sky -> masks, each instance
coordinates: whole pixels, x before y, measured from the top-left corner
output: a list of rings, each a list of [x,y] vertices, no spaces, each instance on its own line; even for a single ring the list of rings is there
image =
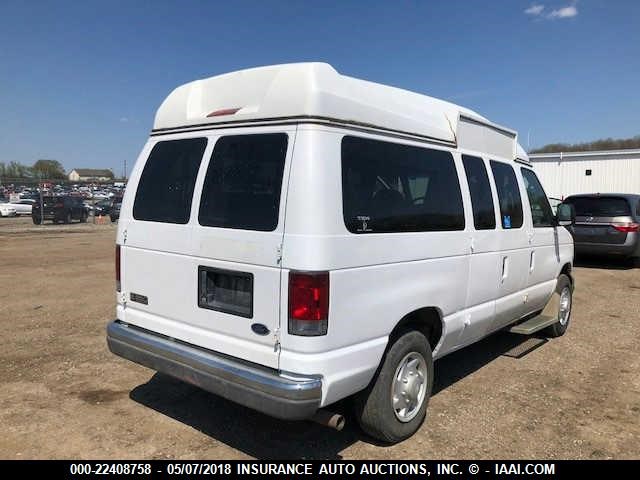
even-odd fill
[[[0,162],[16,161],[30,165],[40,158],[59,160],[69,172],[72,168],[110,168],[120,176],[126,160],[129,173],[150,131],[157,107],[174,87],[193,80],[249,67],[304,61],[321,61],[331,63],[340,73],[419,92],[472,108],[492,121],[517,130],[525,150],[556,142],[576,143],[608,137],[623,138],[640,135],[640,0],[521,0],[329,1],[94,1],[24,1],[0,0]]]

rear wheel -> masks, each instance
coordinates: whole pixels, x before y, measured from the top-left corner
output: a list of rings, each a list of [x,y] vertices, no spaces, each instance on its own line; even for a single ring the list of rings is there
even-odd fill
[[[378,373],[368,388],[356,395],[354,400],[357,420],[363,430],[371,436],[388,443],[396,443],[413,435],[423,423],[433,384],[433,364],[431,348],[425,336],[417,331],[407,331],[400,335],[393,343],[386,354]]]
[[[70,211],[68,212],[67,213],[64,222],[64,223],[69,224],[72,222],[72,215]]]
[[[80,219],[81,224],[82,223],[86,223],[87,221],[87,214],[86,212],[82,212]]]
[[[557,317],[558,321],[546,329],[544,333],[550,337],[560,337],[565,333],[569,325],[572,306],[572,298],[573,288],[570,280],[567,275],[561,274],[558,278],[556,289],[553,295],[555,298],[552,300],[557,302]]]
[[[634,267],[640,267],[640,257],[637,257],[631,256],[626,259],[628,265],[633,268]]]
[[[33,216],[32,219],[33,223],[36,224],[40,224],[41,222],[41,218],[36,216]]]

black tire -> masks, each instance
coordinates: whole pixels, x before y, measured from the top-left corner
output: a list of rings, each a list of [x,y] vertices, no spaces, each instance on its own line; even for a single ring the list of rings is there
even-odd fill
[[[397,443],[413,435],[419,428],[425,419],[427,407],[433,385],[433,362],[431,349],[427,338],[420,332],[414,330],[401,333],[393,342],[386,353],[376,375],[368,387],[354,397],[354,403],[356,418],[360,426],[366,433],[379,440],[389,443]],[[413,417],[407,421],[401,421],[395,411],[392,390],[396,373],[407,356],[420,354],[424,360],[424,370],[426,388],[420,405],[415,407]]]
[[[640,257],[629,256],[631,257],[627,257],[626,261],[629,267],[633,268],[638,267],[640,267]]]
[[[37,225],[41,223],[41,219],[39,217],[33,216],[32,219],[33,223]]]
[[[69,224],[72,223],[72,214],[70,210],[66,215],[64,221],[65,224]]]
[[[86,223],[87,221],[87,214],[88,213],[84,212],[81,214],[80,221],[82,223]]]
[[[554,338],[562,336],[568,328],[570,321],[570,317],[572,309],[572,300],[573,286],[568,276],[564,274],[559,275],[555,291],[553,295],[557,296],[559,302],[564,291],[568,292],[569,298],[569,307],[568,314],[564,322],[560,320],[544,330],[544,334],[549,337]],[[558,310],[558,314],[560,317],[560,313]]]

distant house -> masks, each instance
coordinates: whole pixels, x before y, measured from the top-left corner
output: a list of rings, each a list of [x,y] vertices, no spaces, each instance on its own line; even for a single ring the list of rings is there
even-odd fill
[[[113,171],[106,169],[74,169],[69,173],[68,177],[70,181],[108,181],[113,180],[114,176]]]

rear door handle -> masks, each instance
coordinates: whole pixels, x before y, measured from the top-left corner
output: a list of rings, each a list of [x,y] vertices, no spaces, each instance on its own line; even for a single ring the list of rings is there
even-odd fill
[[[502,272],[501,283],[503,283],[508,276],[508,258],[506,255],[504,258],[503,256],[502,267]]]
[[[535,265],[535,251],[531,251],[530,258],[530,265],[529,272],[532,273],[533,273]]]

